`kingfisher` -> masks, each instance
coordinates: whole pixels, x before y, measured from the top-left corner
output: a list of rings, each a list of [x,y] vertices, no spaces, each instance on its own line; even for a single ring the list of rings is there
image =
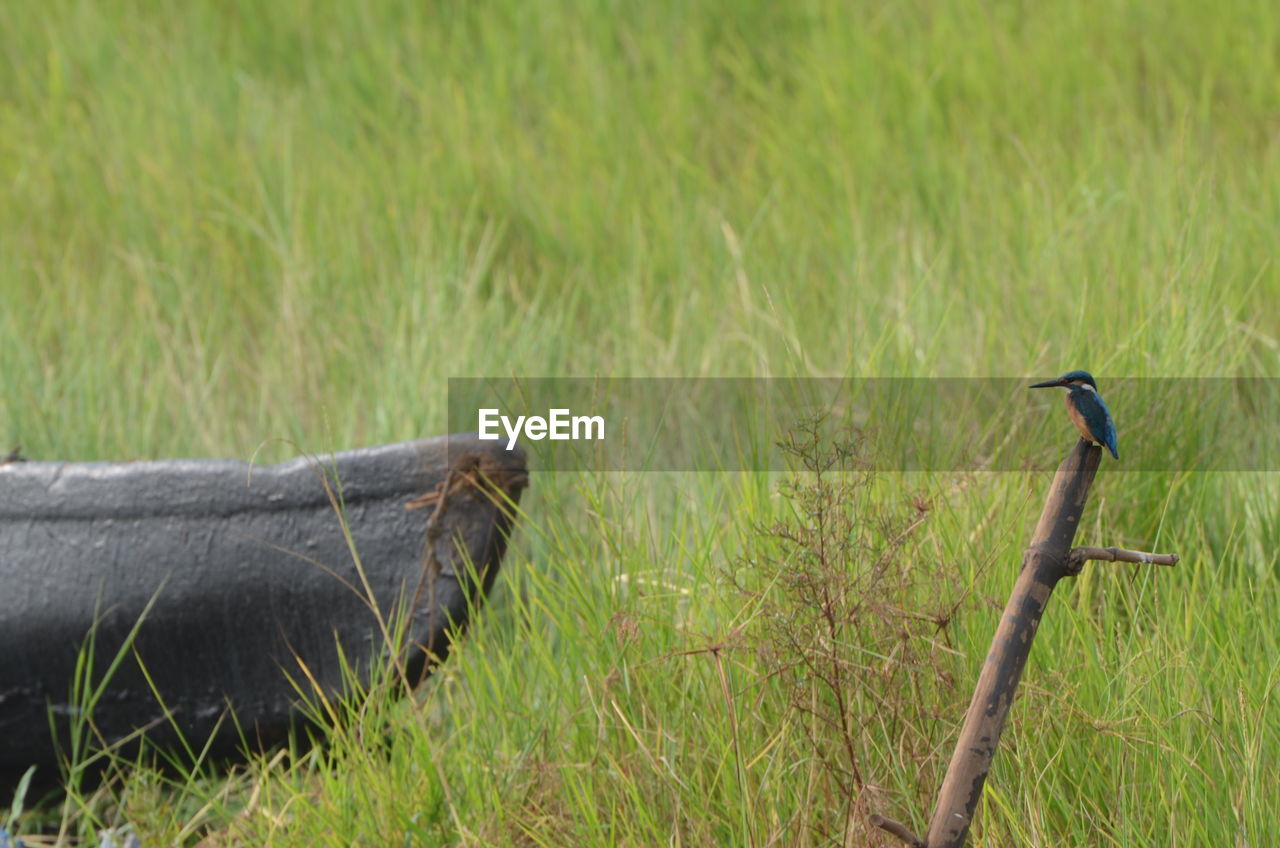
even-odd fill
[[[1061,387],[1068,389],[1066,404],[1069,416],[1086,441],[1102,445],[1118,460],[1116,431],[1108,407],[1098,393],[1096,382],[1092,375],[1082,370],[1073,370],[1055,379],[1034,384],[1028,388]]]

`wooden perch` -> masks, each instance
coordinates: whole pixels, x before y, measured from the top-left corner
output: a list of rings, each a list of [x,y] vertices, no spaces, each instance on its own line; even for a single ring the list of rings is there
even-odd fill
[[[1062,578],[1078,574],[1086,560],[1099,560],[1174,565],[1178,556],[1088,546],[1071,548],[1101,456],[1101,448],[1081,439],[1055,473],[1042,515],[1023,557],[1022,566],[985,660],[925,836],[923,840],[902,824],[875,814],[869,821],[913,848],[961,848],[964,844],[1037,629],[1053,589]]]

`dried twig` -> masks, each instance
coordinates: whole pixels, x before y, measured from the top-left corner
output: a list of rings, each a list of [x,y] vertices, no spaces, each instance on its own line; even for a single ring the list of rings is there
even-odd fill
[[[410,607],[411,612],[418,609],[425,591],[429,625],[433,633],[437,614],[436,583],[443,569],[436,552],[437,543],[444,533],[443,519],[449,507],[450,499],[464,493],[486,497],[505,513],[509,510],[510,499],[528,484],[528,474],[522,469],[509,469],[491,455],[465,452],[455,460],[444,479],[431,491],[411,500],[405,504],[406,511],[434,507],[426,523],[423,568]],[[423,668],[423,680],[430,669],[430,660]],[[433,653],[434,645],[426,645],[429,656]]]
[[[1068,572],[1073,575],[1078,574],[1086,561],[1106,561],[1174,566],[1180,561],[1177,554],[1157,554],[1110,547],[1106,548],[1091,546],[1076,546],[1068,555]]]

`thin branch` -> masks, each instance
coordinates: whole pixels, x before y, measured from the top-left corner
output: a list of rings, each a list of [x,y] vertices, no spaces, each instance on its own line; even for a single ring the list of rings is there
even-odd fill
[[[911,848],[926,848],[925,843],[903,824],[894,820],[886,818],[877,814],[873,814],[868,818],[871,824],[896,837]]]
[[[1157,554],[1110,547],[1106,548],[1092,546],[1077,546],[1068,553],[1068,573],[1077,575],[1085,562],[1093,560],[1100,561],[1120,562],[1150,564],[1165,566],[1175,566],[1179,561],[1179,556],[1175,554]]]

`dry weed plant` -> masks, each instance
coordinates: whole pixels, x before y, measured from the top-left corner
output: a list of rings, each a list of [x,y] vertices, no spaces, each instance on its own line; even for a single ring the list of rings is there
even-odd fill
[[[865,821],[872,793],[888,791],[921,794],[935,770],[941,774],[949,728],[962,717],[965,692],[956,692],[956,676],[963,678],[963,657],[951,647],[950,622],[966,596],[957,568],[927,544],[935,501],[923,492],[904,493],[899,481],[869,470],[866,436],[849,427],[830,437],[822,419],[797,424],[781,445],[797,469],[778,491],[786,504],[774,522],[757,528],[753,555],[736,563],[732,582],[761,608],[745,637],[754,646],[763,669],[786,698],[785,709],[804,731],[804,746],[813,763],[806,795],[813,799],[806,829],[818,843],[859,844],[872,833]]]

